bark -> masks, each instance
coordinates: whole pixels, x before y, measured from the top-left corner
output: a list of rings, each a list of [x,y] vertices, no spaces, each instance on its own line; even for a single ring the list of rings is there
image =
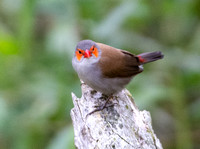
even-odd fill
[[[74,132],[74,139],[76,148],[81,149],[162,149],[162,146],[159,140],[154,133],[151,123],[151,117],[149,111],[140,111],[135,104],[134,100],[128,90],[125,89],[113,96],[109,101],[106,108],[100,111],[93,113],[90,115],[87,114],[97,109],[95,106],[99,106],[104,104],[106,100],[105,96],[100,93],[92,89],[85,84],[83,82],[81,86],[82,90],[82,98],[77,98],[72,92],[72,96],[74,107],[71,111],[71,117],[73,122]]]

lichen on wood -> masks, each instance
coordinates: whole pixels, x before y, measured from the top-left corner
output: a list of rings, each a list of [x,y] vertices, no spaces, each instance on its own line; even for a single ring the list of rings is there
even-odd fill
[[[100,111],[95,112],[89,115],[87,114],[95,110],[96,107],[101,105],[105,103],[106,97],[101,93],[94,90],[84,83],[83,82],[81,86],[82,90],[82,98],[77,98],[72,92],[72,96],[74,107],[71,111],[71,117],[73,122],[74,132],[74,139],[76,148],[81,149],[162,149],[162,146],[159,140],[154,133],[151,123],[151,117],[149,111],[140,111],[135,104],[134,100],[128,90],[125,89],[118,93],[113,95],[109,101],[106,108]]]

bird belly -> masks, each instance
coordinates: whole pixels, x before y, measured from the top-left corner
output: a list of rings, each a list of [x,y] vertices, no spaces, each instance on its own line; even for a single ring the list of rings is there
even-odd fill
[[[90,70],[89,69],[86,73],[86,67],[83,73],[77,73],[79,74],[79,78],[88,85],[95,90],[102,92],[104,94],[109,95],[120,91],[129,83],[132,78],[133,77],[127,78],[107,78],[101,75],[103,74],[99,71],[100,70],[93,68],[91,71],[91,68],[89,68]]]
[[[120,91],[131,81],[132,77],[124,78],[110,78],[103,76],[101,70],[96,63],[91,64],[91,62],[84,61],[84,62],[78,64],[78,65],[74,63],[73,64],[74,69],[76,70],[80,79],[85,83],[95,90],[100,92],[106,95],[110,95]]]
[[[97,78],[97,80],[95,84],[91,84],[91,87],[92,85],[94,89],[103,93],[104,94],[109,95],[113,94],[122,90],[125,86],[126,85],[130,82],[131,78],[105,78],[99,77],[101,78]]]

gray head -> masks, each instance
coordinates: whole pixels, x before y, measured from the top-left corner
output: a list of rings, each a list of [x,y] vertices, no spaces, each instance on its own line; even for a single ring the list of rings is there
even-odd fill
[[[94,41],[90,40],[83,40],[81,41],[77,44],[74,57],[76,58],[76,61],[80,62],[85,59],[89,60],[92,59],[99,59],[101,52],[100,48],[99,47]]]
[[[90,49],[93,45],[97,45],[96,44],[94,41],[90,40],[83,40],[79,42],[78,43],[77,45],[76,48],[77,49],[87,50],[86,49],[90,50]]]

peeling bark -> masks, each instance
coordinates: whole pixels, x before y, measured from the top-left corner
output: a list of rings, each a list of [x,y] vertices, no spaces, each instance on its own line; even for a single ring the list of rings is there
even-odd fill
[[[74,107],[71,111],[71,117],[73,122],[75,139],[74,137],[76,148],[81,149],[162,149],[162,146],[159,140],[154,133],[151,124],[151,117],[149,111],[140,111],[135,104],[133,99],[130,93],[125,89],[118,93],[114,95],[109,101],[106,108],[101,111],[96,112],[89,115],[87,114],[95,110],[95,106],[99,106],[105,104],[106,98],[99,92],[97,92],[82,82],[82,98],[77,98],[72,92],[72,96]]]

